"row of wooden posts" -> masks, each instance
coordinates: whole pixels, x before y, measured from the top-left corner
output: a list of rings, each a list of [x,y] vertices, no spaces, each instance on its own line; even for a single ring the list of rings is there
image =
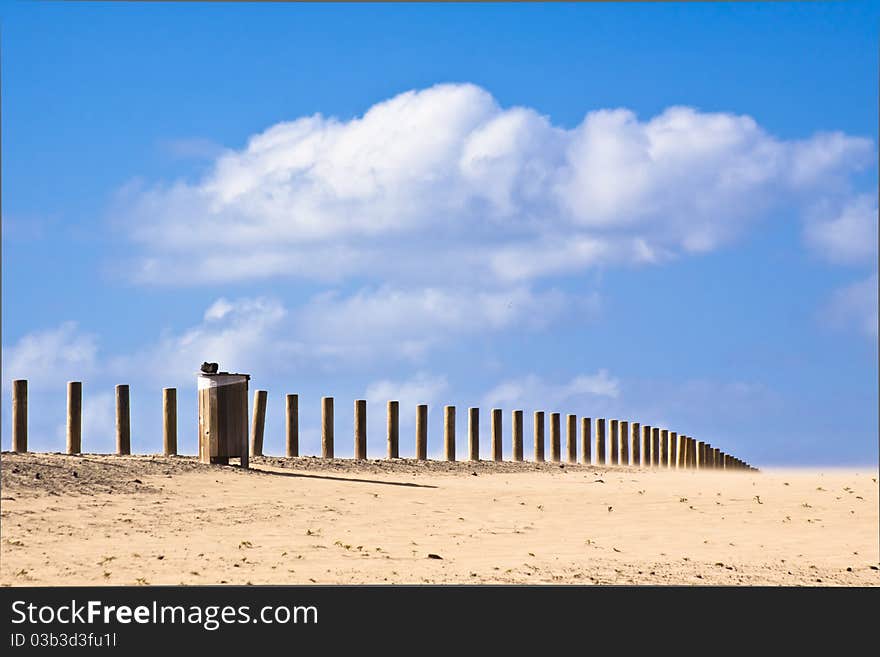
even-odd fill
[[[569,463],[675,468],[757,470],[750,464],[703,441],[666,429],[624,420],[580,417],[580,440],[578,440],[578,416],[569,413],[565,418],[566,425],[565,460]],[[67,454],[79,454],[82,450],[82,382],[68,382]],[[13,380],[13,452],[27,452],[27,380]],[[129,385],[116,385],[116,454],[131,454]],[[163,388],[163,452],[169,456],[177,454],[177,392],[175,388]],[[258,389],[254,394],[250,448],[251,456],[262,456],[268,392]],[[286,394],[286,456],[299,457],[299,400],[297,394]],[[354,402],[354,459],[367,459],[367,401],[361,399]],[[322,458],[334,458],[334,397],[323,397],[321,401],[322,419]],[[387,406],[387,459],[399,459],[399,401],[388,401]],[[428,405],[421,404],[416,407],[415,451],[417,460],[427,460],[428,433],[427,429]],[[456,406],[444,406],[444,458],[448,461],[456,461]],[[562,462],[561,414],[553,411],[549,416],[549,462]],[[503,461],[502,409],[491,409],[491,461]],[[468,408],[468,460],[480,460],[479,431],[479,408]],[[524,430],[522,410],[512,410],[512,461],[523,461]],[[545,411],[534,411],[534,462],[545,462]]]

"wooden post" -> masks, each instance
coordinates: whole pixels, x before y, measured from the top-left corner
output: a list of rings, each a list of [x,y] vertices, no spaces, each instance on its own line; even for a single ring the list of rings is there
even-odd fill
[[[697,442],[693,437],[689,437],[688,449],[690,464],[691,469],[696,469],[698,464],[697,446]]]
[[[669,431],[668,444],[668,462],[667,467],[672,469],[676,468],[677,462],[677,432]]]
[[[619,442],[619,463],[622,465],[629,465],[630,461],[630,430],[628,421],[620,421]]]
[[[535,462],[544,462],[544,423],[544,411],[534,411],[534,458]]]
[[[250,456],[263,456],[263,444],[267,397],[267,391],[263,390],[256,390],[254,394],[251,435],[251,443]]]
[[[686,466],[686,437],[680,434],[676,434],[676,469],[684,469]]]
[[[573,414],[568,414],[567,417],[566,443],[567,451],[567,460],[569,464],[577,464],[577,416]]]
[[[286,457],[299,457],[299,435],[298,412],[298,394],[286,394],[286,409],[285,413],[286,425]]]
[[[649,425],[645,425],[641,427],[640,445],[641,459],[639,464],[643,467],[650,467],[651,463],[652,445],[651,437],[652,433],[652,427]]]
[[[23,453],[27,452],[28,434],[28,384],[26,379],[13,380],[12,397],[12,427],[13,431],[12,440],[12,452]]]
[[[491,414],[491,443],[493,458],[494,461],[499,462],[503,461],[503,454],[502,443],[503,439],[502,432],[502,409],[492,409]]]
[[[387,402],[387,459],[395,459],[399,458],[399,401],[393,400]]]
[[[469,448],[469,460],[474,461],[479,461],[479,408],[472,407],[468,409],[468,426]]]
[[[560,462],[561,456],[561,438],[560,413],[556,412],[552,412],[550,415],[550,440],[551,462],[557,463]]]
[[[126,384],[119,384],[116,388],[116,451],[117,455],[130,455],[130,405],[129,386]]]
[[[723,465],[721,457],[721,453],[719,448],[713,448],[713,467],[716,469],[723,469]]]
[[[669,464],[669,431],[666,429],[661,429],[660,434],[660,467],[667,468]]]
[[[322,458],[334,458],[334,397],[322,397]]]
[[[619,421],[613,418],[610,422],[610,434],[609,439],[610,465],[619,465]]]
[[[82,382],[74,381],[68,382],[67,395],[68,399],[67,410],[67,454],[80,454],[82,449]]]
[[[583,417],[581,423],[581,462],[589,466],[592,462],[592,421],[590,417]]]
[[[632,422],[631,439],[631,457],[630,464],[637,467],[641,465],[641,454],[640,445],[641,427],[639,422]]]
[[[704,443],[701,441],[696,441],[695,455],[696,461],[695,466],[697,469],[701,469],[705,468],[705,454]]]
[[[444,407],[444,444],[445,460],[453,463],[456,459],[456,407],[449,405]]]
[[[427,430],[428,408],[427,404],[421,404],[417,406],[416,415],[416,456],[417,460],[427,460]]]
[[[177,456],[177,401],[176,388],[163,388],[163,451],[165,456]]]
[[[651,465],[656,468],[660,468],[660,427],[651,427]]]
[[[354,458],[357,460],[363,460],[367,459],[367,407],[366,400],[355,400],[354,407],[354,447],[355,453]]]
[[[513,461],[519,462],[523,461],[523,410],[514,410],[512,413],[512,455]]]
[[[606,465],[606,460],[605,444],[606,440],[606,418],[598,418],[596,422],[595,451],[596,465]]]

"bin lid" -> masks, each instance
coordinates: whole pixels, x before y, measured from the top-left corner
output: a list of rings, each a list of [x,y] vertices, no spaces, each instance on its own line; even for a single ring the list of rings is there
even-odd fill
[[[250,375],[241,373],[220,372],[212,374],[207,374],[203,372],[198,372],[198,388],[200,389],[225,385],[229,385],[246,382],[250,379]]]

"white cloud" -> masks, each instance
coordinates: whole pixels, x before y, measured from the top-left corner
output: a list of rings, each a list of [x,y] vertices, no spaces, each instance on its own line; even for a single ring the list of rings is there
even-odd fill
[[[318,293],[299,306],[288,307],[277,298],[216,299],[206,310],[201,321],[179,332],[166,332],[135,353],[108,358],[104,371],[118,377],[132,370],[163,385],[188,383],[202,361],[218,362],[223,370],[279,374],[294,371],[330,372],[375,363],[423,360],[431,349],[463,335],[519,330],[538,330],[565,313],[571,319],[589,319],[597,313],[598,296],[589,294],[576,298],[556,290],[537,292],[522,286],[481,292],[467,288],[424,288],[408,289],[385,286],[378,288],[365,288],[346,294],[335,291]]]
[[[826,207],[818,211],[819,217],[812,220],[805,228],[805,235],[809,245],[829,261],[842,264],[861,264],[873,262],[877,252],[878,206],[876,196],[865,194],[852,199],[841,208],[834,211]],[[830,212],[832,217],[823,216]]]
[[[440,397],[450,389],[445,376],[432,376],[422,372],[408,379],[400,381],[395,381],[384,379],[375,381],[368,385],[364,394],[369,405],[375,408],[384,408],[387,401],[396,400],[400,402],[400,409],[407,409],[407,413],[414,410],[417,405],[422,404],[434,405],[444,400]],[[402,420],[407,421],[410,416],[406,416]]]
[[[751,117],[673,107],[646,121],[625,109],[591,111],[574,129],[562,129],[529,107],[501,108],[487,91],[471,84],[447,84],[401,94],[373,106],[361,117],[346,121],[316,115],[278,124],[251,138],[243,150],[223,152],[207,175],[197,182],[129,186],[119,199],[118,213],[143,251],[137,276],[140,281],[173,283],[223,281],[280,275],[322,280],[361,276],[382,280],[403,275],[409,280],[436,280],[439,275],[489,283],[563,274],[593,266],[661,261],[682,253],[708,251],[734,238],[750,223],[774,206],[806,206],[819,198],[847,195],[849,174],[871,162],[872,141],[833,132],[799,140],[780,140],[765,132]]]
[[[851,284],[836,290],[827,306],[825,315],[829,323],[840,328],[847,327],[852,327],[874,340],[878,338],[878,276],[876,272],[865,279]]]
[[[239,371],[248,373],[255,369],[271,371],[284,367],[286,359],[301,347],[285,335],[283,328],[287,311],[277,299],[257,297],[232,300],[218,299],[207,309],[201,322],[178,333],[164,333],[155,342],[134,353],[119,356],[109,360],[107,371],[118,375],[133,371],[166,385],[189,383],[203,361],[218,362],[223,371]]]
[[[534,374],[501,382],[484,396],[484,405],[491,407],[522,408],[544,408],[549,411],[562,410],[566,406],[573,407],[586,402],[594,402],[603,398],[614,399],[620,395],[620,385],[618,380],[610,376],[606,369],[600,369],[593,375],[577,375],[566,383],[556,384],[548,382]]]
[[[28,379],[30,390],[60,385],[69,380],[81,380],[93,372],[96,367],[97,344],[94,336],[80,332],[76,322],[67,321],[55,328],[32,332],[24,336],[12,345],[3,347],[3,385],[7,386],[12,379],[23,378]]]
[[[596,302],[592,297],[573,299],[557,290],[535,292],[523,286],[484,292],[465,288],[435,288],[404,289],[388,286],[377,288],[365,288],[345,297],[334,291],[317,295],[298,312],[297,323],[302,339],[324,352],[333,351],[356,357],[364,357],[376,352],[416,359],[421,358],[430,347],[455,335],[492,332],[513,328],[534,330],[542,327],[568,309],[575,316],[585,317],[593,313]]]

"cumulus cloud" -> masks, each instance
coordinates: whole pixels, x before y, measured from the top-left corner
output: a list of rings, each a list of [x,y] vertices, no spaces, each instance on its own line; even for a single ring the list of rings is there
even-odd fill
[[[568,410],[562,407],[575,407],[586,402],[595,402],[603,398],[614,399],[620,395],[620,385],[618,380],[610,376],[606,369],[600,369],[595,374],[575,376],[567,382],[558,384],[551,383],[534,374],[501,382],[484,396],[484,404],[491,407],[520,408],[545,408],[549,411],[558,410]]]
[[[300,345],[285,335],[284,324],[288,311],[280,301],[274,298],[255,297],[230,300],[219,298],[206,309],[202,321],[179,332],[165,332],[136,352],[109,358],[106,371],[118,375],[134,371],[163,385],[190,383],[200,364],[205,361],[218,362],[223,370],[249,372],[255,369],[274,371],[284,366],[286,359],[300,350]]]
[[[29,334],[3,349],[4,386],[13,378],[28,378],[32,387],[63,386],[64,380],[81,380],[85,377],[106,377],[125,381],[136,371],[139,379],[163,386],[189,384],[202,361],[218,362],[225,371],[261,372],[268,376],[298,371],[331,371],[378,363],[421,361],[430,349],[469,334],[540,329],[564,313],[571,317],[591,317],[596,311],[599,301],[593,294],[577,297],[554,290],[536,292],[523,286],[484,292],[465,288],[403,289],[385,286],[378,288],[365,288],[349,293],[321,292],[298,306],[288,306],[275,297],[218,298],[207,307],[200,321],[178,331],[165,331],[134,352],[100,355],[97,339],[78,330],[75,322],[66,322],[54,328]]]
[[[595,313],[598,302],[592,294],[576,299],[557,290],[539,292],[523,287],[485,291],[462,288],[440,288],[430,287],[411,289],[383,286],[378,288],[365,288],[346,296],[333,292],[318,294],[299,311],[297,321],[303,338],[324,353],[335,351],[352,356],[366,356],[377,351],[418,360],[433,346],[453,336],[496,332],[511,328],[530,330],[541,328],[568,309],[582,317],[588,317]]]
[[[820,196],[847,195],[849,174],[872,161],[871,140],[836,133],[819,134],[800,140],[782,140],[767,133],[750,117],[674,106],[646,120],[625,109],[592,111],[574,129],[563,128],[529,107],[502,108],[488,92],[472,84],[442,84],[423,90],[406,92],[372,106],[364,115],[347,121],[316,115],[278,124],[251,138],[243,149],[223,151],[203,179],[129,186],[120,197],[117,211],[142,251],[137,276],[141,281],[172,283],[222,281],[281,275],[323,280],[358,275],[384,280],[403,273],[410,279],[447,277],[494,282],[556,275],[598,265],[655,262],[683,253],[708,251],[736,237],[747,224],[775,206],[808,204]]]
[[[445,376],[434,376],[421,372],[408,379],[396,381],[385,379],[375,381],[366,386],[365,397],[370,405],[379,408],[383,408],[387,401],[396,400],[400,402],[400,406],[408,412],[419,404],[433,405],[443,401],[441,396],[449,390],[449,386]]]
[[[5,387],[12,379],[27,378],[31,389],[61,385],[68,380],[79,380],[95,371],[96,366],[97,342],[95,336],[81,332],[76,322],[67,321],[54,328],[35,331],[22,337],[14,344],[3,347],[3,381]]]
[[[833,210],[825,206],[816,212],[816,217],[806,225],[805,236],[809,245],[824,258],[837,264],[863,264],[873,262],[877,254],[878,226],[878,209],[877,198],[872,195],[864,194],[851,199],[840,208]]]

